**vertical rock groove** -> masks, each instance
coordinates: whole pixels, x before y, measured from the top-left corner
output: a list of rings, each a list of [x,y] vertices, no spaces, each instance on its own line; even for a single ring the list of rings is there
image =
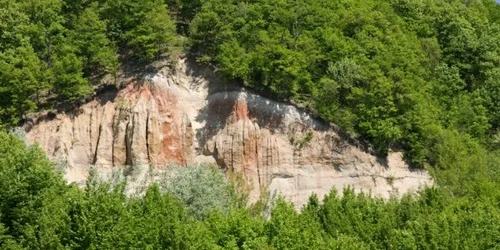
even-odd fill
[[[102,124],[99,124],[98,130],[97,141],[95,147],[93,159],[92,164],[95,165],[97,161],[98,155],[99,144],[101,139],[102,128]]]
[[[116,111],[113,115],[112,122],[111,121],[112,127],[111,132],[112,136],[111,138],[112,142],[111,153],[111,165],[114,166],[115,166],[115,152],[116,142],[118,135],[118,128],[119,124],[116,118],[117,118]],[[119,112],[121,112],[122,111],[118,110],[118,118],[119,116]]]
[[[148,162],[151,163],[150,148],[149,134],[150,132],[149,124],[150,122],[150,113],[148,110],[147,114],[146,123],[146,132],[145,136],[146,140],[146,150]]]
[[[129,121],[126,125],[125,130],[125,139],[124,137],[125,143],[125,165],[130,166],[132,166],[131,151],[131,136],[129,132],[129,128],[130,124]]]
[[[134,166],[135,161],[133,158],[133,152],[132,148],[134,141],[134,136],[135,118],[135,114],[132,115],[132,120],[128,122],[127,123],[125,131],[125,143],[126,157],[125,155],[126,161],[126,165],[130,166]]]
[[[259,139],[261,138],[256,138],[255,148],[256,162],[257,176],[258,184],[258,188],[261,189],[262,187],[261,177],[260,170],[260,159],[258,147],[260,141]],[[257,135],[257,129],[254,130],[256,130],[255,132]]]

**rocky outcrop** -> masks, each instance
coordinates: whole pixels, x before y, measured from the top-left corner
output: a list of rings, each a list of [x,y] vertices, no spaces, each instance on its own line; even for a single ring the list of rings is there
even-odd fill
[[[375,195],[386,197],[404,193],[433,182],[425,171],[410,170],[403,160],[401,153],[391,153],[384,159],[376,157],[335,131],[330,125],[312,117],[291,105],[276,102],[248,92],[243,89],[222,83],[208,70],[201,69],[183,58],[173,72],[164,71],[142,77],[140,81],[125,83],[125,88],[113,93],[104,93],[73,111],[40,118],[27,134],[26,141],[40,145],[54,161],[67,161],[66,177],[68,181],[82,183],[87,178],[90,166],[94,165],[103,173],[110,173],[113,169],[129,165],[152,165],[160,169],[166,165],[215,164],[222,168],[242,175],[251,187],[251,200],[256,200],[262,191],[277,191],[300,207],[313,192],[321,196],[327,193],[333,187],[340,189],[347,185],[352,185],[358,190],[370,191]]]

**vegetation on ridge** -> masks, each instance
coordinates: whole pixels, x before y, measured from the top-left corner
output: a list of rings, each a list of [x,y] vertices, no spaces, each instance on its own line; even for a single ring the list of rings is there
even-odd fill
[[[322,117],[367,140],[381,153],[385,153],[392,147],[403,148],[409,160],[418,167],[437,158],[437,141],[450,131],[486,144],[493,143],[490,136],[500,133],[499,99],[500,33],[500,8],[492,1],[458,1],[354,0],[332,1],[309,0],[305,1],[203,1],[198,14],[193,17],[190,28],[191,50],[200,56],[200,60],[214,63],[225,77],[278,98],[291,99],[310,107]]]
[[[101,84],[104,75],[115,75],[123,60],[146,64],[170,55],[186,40],[185,49],[201,62],[214,65],[223,77],[275,98],[297,102],[370,143],[382,155],[392,148],[402,149],[412,166],[427,168],[433,175],[438,187],[424,190],[419,196],[407,196],[399,200],[383,201],[346,190],[341,199],[333,192],[321,203],[313,196],[301,213],[296,213],[292,206],[281,200],[274,205],[269,221],[261,216],[261,210],[234,205],[224,212],[218,210],[196,214],[188,204],[208,204],[191,200],[207,198],[199,194],[192,196],[187,189],[164,193],[154,185],[143,198],[127,198],[120,187],[112,188],[108,184],[90,181],[85,191],[66,185],[60,175],[51,171],[52,166],[38,149],[25,147],[19,140],[0,132],[0,248],[5,249],[188,249],[311,249],[495,249],[500,245],[500,97],[500,7],[492,0],[304,0],[253,0],[249,1],[221,0],[36,0],[0,1],[0,123],[7,128],[13,127],[50,99],[56,102],[76,100],[91,93],[94,87]]]
[[[320,116],[367,141],[383,155],[392,147],[404,149],[408,160],[416,166],[434,165],[439,153],[439,142],[449,132],[490,147],[500,148],[500,88],[498,82],[500,78],[500,8],[493,0],[464,1],[354,0],[331,1],[309,0],[300,2],[288,0],[269,1],[265,0],[249,1],[149,0],[138,2],[123,0],[67,0],[13,1],[1,0],[0,75],[0,92],[4,98],[0,102],[0,120],[6,125],[16,125],[48,98],[59,100],[76,100],[91,93],[94,86],[102,83],[104,74],[115,75],[121,60],[149,63],[177,51],[187,36],[186,49],[201,61],[214,64],[223,77],[279,99],[292,100],[308,107]]]
[[[363,194],[356,195],[352,189],[346,189],[340,198],[335,189],[320,202],[318,197],[313,195],[298,214],[293,205],[281,199],[274,200],[270,212],[270,219],[263,216],[264,206],[247,207],[228,182],[222,179],[222,174],[213,169],[196,167],[183,169],[171,184],[164,189],[157,185],[150,186],[144,196],[125,196],[124,185],[113,185],[90,178],[85,189],[65,184],[61,174],[53,172],[52,164],[46,159],[42,151],[35,147],[26,147],[23,142],[13,136],[0,132],[0,227],[0,249],[7,249],[497,249],[500,243],[500,212],[498,200],[498,185],[474,194],[450,196],[446,189],[427,188],[417,195],[407,195],[400,199],[391,199],[386,201]],[[471,179],[463,183],[482,186]],[[219,194],[206,192],[220,189]],[[227,204],[222,210],[220,204]]]

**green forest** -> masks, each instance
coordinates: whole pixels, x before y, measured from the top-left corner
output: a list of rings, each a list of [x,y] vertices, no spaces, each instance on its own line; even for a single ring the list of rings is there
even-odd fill
[[[500,249],[500,6],[492,0],[196,0],[0,0],[0,191],[0,249]],[[61,103],[76,103],[93,94],[98,88],[114,83],[118,70],[127,63],[143,69],[162,59],[172,64],[181,53],[213,68],[225,81],[241,85],[270,98],[304,107],[317,117],[336,124],[359,140],[367,143],[382,157],[392,150],[402,150],[410,167],[425,169],[432,174],[436,185],[412,195],[384,200],[365,194],[355,194],[351,188],[332,192],[325,197],[312,196],[299,213],[286,200],[266,198],[249,207],[239,184],[227,179],[216,169],[191,166],[177,182],[181,190],[170,185],[153,184],[142,197],[125,196],[124,183],[114,184],[90,177],[85,190],[67,184],[54,166],[36,146],[28,146],[10,131],[36,112],[52,108]],[[207,197],[202,190],[212,190],[217,196]]]

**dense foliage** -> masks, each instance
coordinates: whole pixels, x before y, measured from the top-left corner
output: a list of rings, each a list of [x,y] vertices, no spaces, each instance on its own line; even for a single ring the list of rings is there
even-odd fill
[[[0,132],[0,229],[0,249],[359,249],[497,249],[500,243],[500,205],[498,186],[486,190],[483,184],[471,179],[466,182],[485,192],[456,196],[451,196],[446,189],[427,188],[417,196],[408,195],[402,198],[385,201],[363,194],[355,195],[352,189],[345,189],[341,197],[334,190],[321,202],[313,195],[299,214],[292,205],[281,199],[274,200],[269,218],[264,217],[261,209],[254,207],[247,208],[236,193],[227,191],[230,184],[214,169],[196,167],[184,169],[171,183],[183,186],[165,193],[159,185],[152,185],[144,196],[128,197],[124,194],[124,185],[113,185],[93,179],[89,180],[85,190],[66,184],[60,174],[53,172],[51,164],[38,148],[25,146],[18,138]],[[210,192],[221,188],[219,197]],[[203,217],[196,208],[203,208]],[[189,182],[189,187],[181,185]],[[225,204],[224,209],[218,204]]]
[[[41,0],[37,1],[25,0],[14,1],[0,0],[0,93],[2,97],[0,101],[0,122],[9,125],[14,125],[23,120],[29,112],[35,110],[39,105],[64,101],[73,102],[84,96],[91,94],[94,87],[103,84],[105,74],[115,75],[119,65],[119,50],[122,58],[139,63],[147,63],[159,58],[167,52],[175,43],[175,26],[170,17],[165,3],[160,0],[149,0],[137,2],[122,0],[99,1],[95,0]]]
[[[500,9],[494,1],[372,0],[350,0],[328,1],[317,0],[295,1],[228,1],[210,0],[203,3],[191,21],[190,34],[193,52],[197,53],[202,61],[212,62],[225,77],[276,97],[294,101],[307,106],[324,119],[335,122],[345,129],[367,140],[383,155],[391,146],[405,149],[409,160],[419,167],[438,155],[436,141],[450,130],[459,133],[462,138],[470,137],[483,143],[491,143],[490,135],[499,134],[500,80]]]
[[[344,129],[367,141],[383,155],[391,148],[404,148],[408,160],[421,167],[439,157],[438,142],[449,133],[492,147],[500,147],[500,7],[492,0],[477,1],[445,0],[348,0],[334,1],[312,0],[303,1],[287,0],[224,1],[216,0],[150,0],[138,2],[123,0],[64,0],[14,1],[0,0],[0,75],[0,120],[9,126],[23,120],[27,114],[48,101],[73,101],[92,93],[92,88],[110,80],[101,76],[117,74],[120,62],[148,63],[167,55],[180,46],[181,36],[188,37],[187,49],[201,61],[214,64],[222,76],[273,97],[295,102],[307,107],[324,119],[337,123]]]
[[[123,63],[147,64],[171,55],[186,38],[186,51],[200,62],[210,64],[228,81],[236,82],[270,97],[296,103],[368,142],[383,155],[391,149],[402,149],[412,165],[427,168],[436,180],[437,187],[424,190],[418,195],[384,201],[365,195],[356,195],[348,188],[340,198],[334,190],[321,203],[314,195],[299,214],[284,200],[275,201],[269,218],[263,218],[263,206],[245,208],[241,199],[218,173],[197,168],[183,170],[173,185],[151,186],[144,197],[126,197],[123,184],[116,186],[94,180],[89,181],[85,190],[66,185],[59,174],[52,172],[52,164],[34,147],[27,148],[18,140],[0,131],[0,249],[408,249],[496,249],[500,243],[500,9],[493,0],[252,0],[142,0],[0,0],[0,125],[7,128],[22,122],[30,112],[64,101],[74,102],[115,76]],[[208,195],[205,190],[217,190]]]

